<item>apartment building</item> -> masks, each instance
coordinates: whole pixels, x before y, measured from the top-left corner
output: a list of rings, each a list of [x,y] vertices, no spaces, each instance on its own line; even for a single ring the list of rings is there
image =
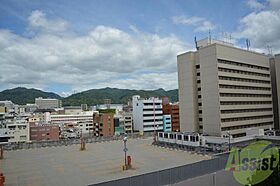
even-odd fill
[[[78,114],[52,114],[50,115],[50,119],[52,124],[76,124],[80,122],[84,122],[92,123],[92,116],[94,112],[82,112]]]
[[[86,121],[81,121],[77,122],[77,126],[79,130],[80,135],[84,137],[88,136],[92,136],[93,134],[94,129],[93,126],[93,120],[88,120]]]
[[[3,104],[0,103],[0,114],[4,114],[7,113],[7,107],[6,109],[5,104],[1,103]]]
[[[163,101],[163,114],[169,114],[171,115],[171,119],[172,131],[174,132],[178,132],[180,131],[180,127],[179,110],[179,103],[174,103],[166,102],[165,100],[165,104]]]
[[[30,141],[29,124],[25,119],[15,119],[15,120],[7,122],[6,125],[7,132],[6,132],[9,137],[9,142],[28,142]]]
[[[171,132],[172,131],[171,116],[172,115],[163,115],[163,131],[166,132]]]
[[[50,140],[50,141],[59,140],[59,135],[60,129],[59,131],[59,126],[45,125],[32,125],[34,126],[30,126],[30,139],[31,141],[35,141]]]
[[[180,125],[181,131],[200,132],[208,135],[219,136],[225,136],[228,132],[234,137],[238,137],[246,135],[246,129],[269,129],[273,127],[272,90],[270,75],[269,57],[263,54],[237,48],[230,44],[219,41],[209,40],[208,38],[197,42],[197,51],[193,52],[187,52],[177,56],[179,87]]]
[[[40,98],[35,98],[35,105],[37,105],[39,109],[47,109],[60,108],[61,106],[61,101],[57,99],[46,98],[38,97]]]
[[[114,118],[114,127],[115,135],[120,135],[124,133],[124,119],[122,115],[115,115]]]
[[[101,136],[106,137],[113,136],[115,132],[114,127],[114,114],[112,113],[94,113],[93,116],[93,136],[98,136],[103,137]]]
[[[124,123],[124,132],[127,133],[133,133],[133,116],[132,112],[125,112],[123,113]]]
[[[162,99],[156,98],[154,98],[144,99],[137,95],[135,95],[132,100],[133,108],[133,123],[134,131],[144,132],[161,131],[163,130],[163,120],[162,103]]]

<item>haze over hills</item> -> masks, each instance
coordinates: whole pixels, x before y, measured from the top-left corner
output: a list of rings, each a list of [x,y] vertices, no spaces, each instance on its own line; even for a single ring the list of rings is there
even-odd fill
[[[39,97],[48,98],[52,98],[61,99],[64,106],[72,106],[79,105],[83,103],[90,105],[103,104],[105,99],[111,99],[112,103],[122,103],[124,104],[131,100],[133,95],[139,95],[145,98],[153,97],[169,96],[172,102],[178,101],[178,91],[177,89],[166,91],[164,89],[150,90],[132,90],[128,89],[108,88],[110,87],[99,89],[93,89],[74,94],[67,97],[63,98],[57,94],[50,92],[45,92],[40,90],[34,89],[29,89],[21,87],[16,88],[4,90],[5,91],[0,92],[0,100],[10,100],[17,104],[23,105],[29,103],[34,103],[35,98]]]

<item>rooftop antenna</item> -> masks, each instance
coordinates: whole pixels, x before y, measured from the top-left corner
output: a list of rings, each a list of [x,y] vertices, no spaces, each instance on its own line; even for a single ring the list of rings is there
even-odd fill
[[[250,40],[248,39],[246,39],[246,45],[248,52],[250,49]]]
[[[269,44],[268,46],[267,44],[268,54],[272,56],[273,55],[272,48]]]
[[[209,29],[208,37],[209,41],[209,44],[211,44],[211,30]]]
[[[198,51],[199,48],[197,42],[196,35],[194,38],[195,46]]]

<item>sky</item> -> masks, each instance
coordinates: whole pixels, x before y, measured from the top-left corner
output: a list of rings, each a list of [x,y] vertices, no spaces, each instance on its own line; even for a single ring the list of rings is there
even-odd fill
[[[110,87],[119,88],[152,90],[160,88],[167,90],[178,88],[176,56],[181,53],[191,50],[195,50],[194,41],[195,36],[200,39],[207,37],[210,31],[212,38],[233,42],[237,47],[245,48],[245,40],[250,38],[252,50],[268,54],[268,45],[272,50],[274,54],[280,53],[280,0],[159,0],[85,0],[81,1],[51,0],[46,1],[32,0],[0,0],[0,91],[5,89],[19,87],[35,88],[47,91],[55,92],[63,96],[90,89]]]

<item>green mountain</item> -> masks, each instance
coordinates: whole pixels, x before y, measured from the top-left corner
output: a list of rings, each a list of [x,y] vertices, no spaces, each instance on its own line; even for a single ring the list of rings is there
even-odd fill
[[[166,91],[163,89],[159,89],[150,91],[146,90],[136,90],[124,89],[110,88],[106,87],[108,88],[98,89],[93,89],[82,92],[75,94],[63,99],[63,105],[66,106],[70,106],[79,105],[83,103],[90,105],[102,104],[104,103],[104,99],[111,99],[112,104],[113,103],[122,103],[124,104],[131,100],[133,95],[139,95],[144,98],[155,97],[168,96],[170,97],[172,102],[178,101],[178,89]]]
[[[33,103],[35,102],[35,98],[41,97],[46,98],[51,98],[60,99],[62,98],[58,95],[54,93],[50,92],[45,92],[40,90],[34,89],[29,89],[21,87],[18,87],[18,88],[3,90],[5,91],[0,92],[0,101],[7,100],[11,100],[13,103],[23,105],[29,103]]]
[[[89,105],[103,104],[105,99],[111,99],[111,103],[122,103],[124,104],[131,100],[133,95],[139,95],[144,98],[154,97],[169,96],[172,102],[178,101],[178,89],[166,91],[164,89],[150,90],[152,91],[144,90],[139,90],[121,89],[113,88],[93,89],[71,95],[70,97],[63,98],[58,95],[54,93],[49,92],[45,92],[35,89],[30,89],[19,87],[18,88],[4,90],[4,91],[0,92],[0,100],[10,100],[14,103],[18,104],[23,105],[27,103],[34,103],[36,97],[50,98],[61,99],[64,106],[78,106],[85,103]]]

